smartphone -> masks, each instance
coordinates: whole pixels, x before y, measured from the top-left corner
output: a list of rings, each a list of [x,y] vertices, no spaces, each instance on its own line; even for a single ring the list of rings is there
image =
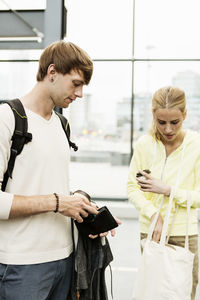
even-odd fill
[[[145,169],[142,171],[148,174],[152,173],[151,172],[149,169]],[[139,171],[136,175],[136,177],[140,177],[143,176]]]

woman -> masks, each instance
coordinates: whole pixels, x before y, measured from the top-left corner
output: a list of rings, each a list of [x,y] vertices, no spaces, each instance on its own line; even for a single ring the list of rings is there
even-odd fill
[[[170,87],[164,87],[155,92],[153,96],[152,103],[153,124],[150,133],[141,137],[136,143],[134,150],[134,154],[131,161],[128,182],[128,194],[129,200],[133,203],[140,213],[140,224],[141,240],[147,236],[149,227],[164,195],[165,199],[153,234],[153,239],[156,243],[160,240],[165,213],[168,205],[169,197],[172,187],[175,187],[175,192],[171,217],[171,224],[173,219],[173,225],[171,228],[169,243],[180,246],[184,246],[186,230],[187,191],[191,191],[191,207],[189,225],[189,248],[195,255],[193,269],[193,285],[191,299],[195,299],[196,288],[198,281],[198,224],[196,207],[200,207],[200,136],[196,133],[190,130],[183,130],[182,125],[186,117],[186,106],[185,93],[178,88]],[[144,172],[143,169],[150,169],[151,173]]]

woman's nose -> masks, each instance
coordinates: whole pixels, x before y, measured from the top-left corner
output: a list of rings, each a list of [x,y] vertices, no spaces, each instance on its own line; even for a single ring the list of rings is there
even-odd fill
[[[171,124],[166,124],[165,128],[165,132],[168,133],[170,133],[172,131],[172,127]]]

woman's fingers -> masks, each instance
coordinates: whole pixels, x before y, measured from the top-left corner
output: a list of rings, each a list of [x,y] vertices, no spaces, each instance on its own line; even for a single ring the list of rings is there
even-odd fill
[[[151,175],[147,173],[142,170],[139,170],[139,173],[143,174],[141,175],[143,176],[147,179],[152,179]]]

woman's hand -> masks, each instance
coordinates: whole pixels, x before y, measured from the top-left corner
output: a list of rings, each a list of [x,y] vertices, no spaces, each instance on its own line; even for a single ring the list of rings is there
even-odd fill
[[[143,175],[140,177],[136,177],[136,179],[141,188],[142,191],[145,192],[151,192],[159,194],[164,194],[165,196],[169,196],[171,191],[171,187],[168,185],[162,182],[161,180],[153,178],[151,175],[146,173],[146,172],[139,170],[139,174],[140,173]]]
[[[159,214],[154,230],[153,234],[152,239],[154,242],[159,242],[161,237],[162,230],[163,224],[163,219],[161,215]],[[151,218],[151,224],[153,220],[155,215],[157,214],[155,212]]]

